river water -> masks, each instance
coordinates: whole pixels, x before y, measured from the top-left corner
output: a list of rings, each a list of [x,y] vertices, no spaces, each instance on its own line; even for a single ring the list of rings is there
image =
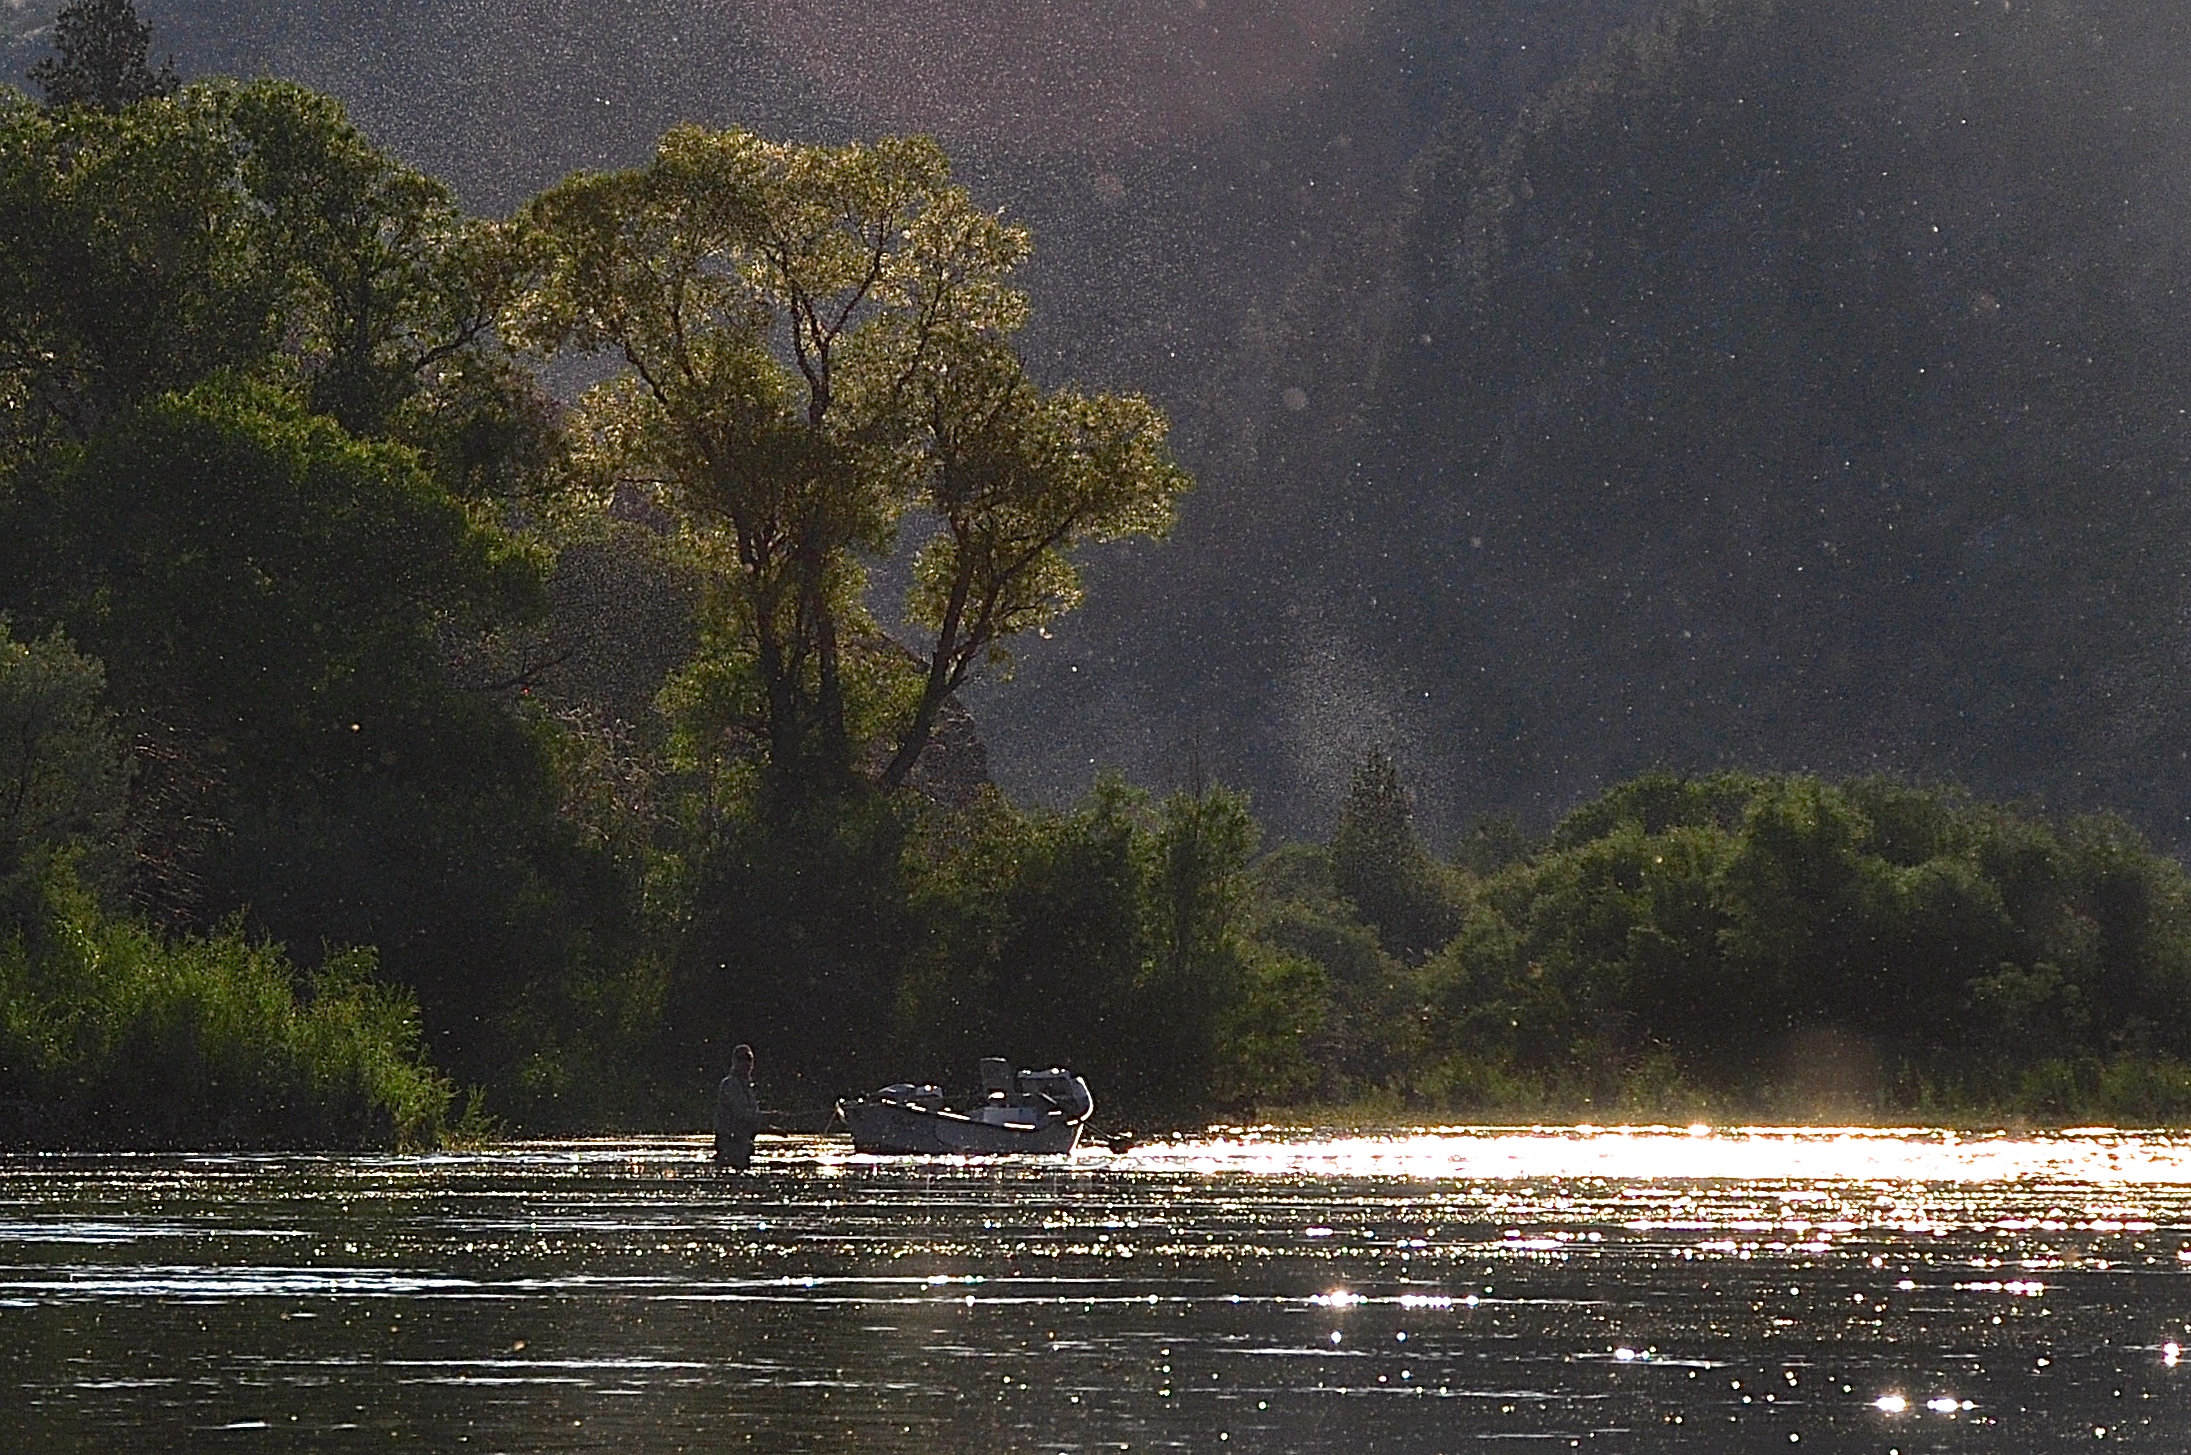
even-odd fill
[[[0,1159],[0,1451],[984,1451],[1416,1452],[1509,1449],[1931,1452],[2191,1447],[2191,1183],[2191,1137],[2101,1130],[2022,1138],[1937,1132],[1696,1128],[1440,1129],[1372,1137],[1241,1129],[1060,1161],[951,1162],[856,1157],[836,1138],[765,1138],[752,1174],[715,1174],[697,1138],[543,1143],[432,1157],[24,1156]]]

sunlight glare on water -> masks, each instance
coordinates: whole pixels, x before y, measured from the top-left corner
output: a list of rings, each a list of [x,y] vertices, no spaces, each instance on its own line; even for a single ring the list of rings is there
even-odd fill
[[[1211,1175],[1393,1177],[1423,1180],[1484,1178],[1567,1179],[1897,1180],[1954,1183],[1985,1183],[2037,1177],[2152,1183],[2191,1183],[2191,1145],[2171,1137],[2092,1129],[2042,1137],[1979,1136],[1921,1129],[1747,1127],[1720,1131],[1702,1127],[1432,1129],[1401,1134],[1306,1140],[1282,1133],[1220,1132],[1206,1139],[1149,1147],[1140,1155],[1151,1164]]]
[[[2069,1440],[2175,1451],[2191,1445],[2180,1352],[2191,1332],[2191,1141],[2172,1133],[2093,1130],[2023,1137],[1898,1128],[1436,1128],[1374,1136],[1238,1127],[1067,1160],[931,1161],[856,1156],[836,1137],[766,1138],[753,1175],[715,1174],[698,1138],[539,1143],[431,1157],[17,1156],[0,1170],[0,1448],[198,1449],[347,1449],[1069,1451],[1112,1449],[1429,1451],[1510,1439],[1613,1450],[2056,1450]]]

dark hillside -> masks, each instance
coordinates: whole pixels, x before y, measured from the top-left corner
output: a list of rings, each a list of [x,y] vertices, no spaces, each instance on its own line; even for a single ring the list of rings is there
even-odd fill
[[[1683,4],[1535,103],[1478,178],[1442,177],[1427,192],[1411,249],[1418,302],[1346,466],[1359,526],[1345,547],[1347,610],[1389,675],[1427,687],[1425,733],[1472,807],[1543,808],[1655,761],[1891,768],[2072,806],[2120,805],[2172,843],[2191,825],[2184,704],[2187,388],[2186,113],[2179,85],[2191,45],[2166,6],[1744,4]]]

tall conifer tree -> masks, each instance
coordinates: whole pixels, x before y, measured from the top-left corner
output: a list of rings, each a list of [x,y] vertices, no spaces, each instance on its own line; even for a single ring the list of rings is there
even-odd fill
[[[1382,747],[1373,747],[1356,769],[1331,844],[1334,881],[1341,893],[1354,903],[1364,922],[1375,928],[1387,952],[1416,959],[1440,947],[1458,926],[1443,868],[1431,857],[1413,828],[1411,804],[1395,763]]]
[[[154,72],[147,63],[151,28],[139,19],[132,0],[71,0],[57,14],[54,25],[54,54],[34,64],[30,78],[40,86],[50,107],[81,105],[112,113],[138,101],[172,95],[180,84],[171,62]]]

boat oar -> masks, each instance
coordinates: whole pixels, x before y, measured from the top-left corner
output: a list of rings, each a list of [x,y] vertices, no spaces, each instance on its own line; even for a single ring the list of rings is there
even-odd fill
[[[838,1118],[837,1108],[833,1105],[827,1108],[799,1110],[763,1110],[763,1129],[779,1133],[822,1133],[828,1131]]]

